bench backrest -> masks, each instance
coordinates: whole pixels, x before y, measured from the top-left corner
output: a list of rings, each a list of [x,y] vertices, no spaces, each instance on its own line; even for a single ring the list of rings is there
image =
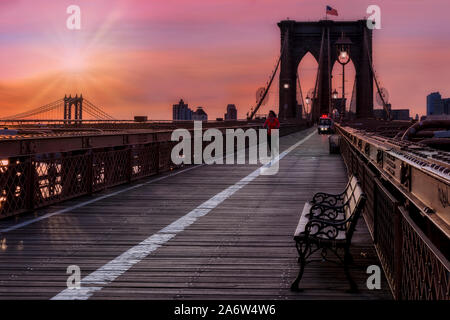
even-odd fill
[[[358,184],[358,180],[357,180],[356,176],[352,175],[344,193],[343,197],[343,201],[345,204],[352,195],[355,189]]]
[[[358,182],[354,186],[353,192],[349,196],[345,204],[345,218],[347,219],[351,218],[346,226],[347,239],[351,239],[351,237],[356,226],[357,221],[364,207],[365,203],[366,197],[363,191]]]

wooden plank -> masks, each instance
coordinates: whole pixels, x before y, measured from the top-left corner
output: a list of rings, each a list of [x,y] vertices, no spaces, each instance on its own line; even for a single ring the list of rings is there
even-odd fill
[[[391,297],[384,278],[381,291],[370,291],[365,288],[366,274],[365,269],[368,265],[379,264],[367,230],[361,218],[353,239],[352,253],[357,267],[350,271],[362,292],[356,295],[344,292],[348,286],[341,267],[328,263],[314,263],[307,266],[301,285],[306,290],[301,293],[290,292],[289,287],[297,273],[296,252],[292,237],[303,204],[317,191],[338,192],[345,186],[347,179],[343,162],[339,155],[329,155],[326,136],[316,135],[281,160],[278,174],[273,176],[260,176],[182,232],[93,296],[94,299],[243,299],[387,299]],[[17,299],[50,298],[65,288],[67,276],[65,272],[68,265],[75,264],[80,266],[83,276],[87,275],[177,219],[256,169],[255,165],[217,165],[200,167],[178,175],[122,193],[1,235],[3,245],[0,251],[0,297]],[[37,216],[91,199],[83,197],[36,212]],[[281,149],[287,148],[310,132],[306,131],[281,138]],[[2,229],[34,216],[30,216],[0,223]],[[110,193],[125,187],[118,187],[106,193]]]

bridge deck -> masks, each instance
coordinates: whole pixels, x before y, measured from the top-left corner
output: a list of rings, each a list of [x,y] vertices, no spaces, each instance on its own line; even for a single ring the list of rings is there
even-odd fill
[[[231,186],[240,186],[242,179],[258,169],[257,165],[221,165],[197,167],[144,181],[110,190],[102,194],[66,202],[18,219],[0,222],[0,298],[51,298],[66,289],[66,270],[69,265],[79,265],[83,280],[95,278],[94,289],[87,295],[80,294],[77,298],[140,299],[234,299],[246,298],[267,299],[383,299],[391,297],[385,279],[382,283],[382,290],[369,291],[365,286],[367,265],[379,264],[362,218],[354,238],[352,250],[356,265],[351,272],[360,289],[358,294],[346,293],[347,282],[340,266],[327,262],[311,264],[307,266],[301,285],[305,290],[299,293],[290,292],[289,287],[297,273],[296,252],[292,238],[303,204],[317,191],[337,192],[346,184],[345,168],[340,155],[328,155],[327,137],[315,134],[284,157],[280,162],[279,174],[272,176],[259,175],[239,189],[223,194],[222,202],[217,203],[217,194]],[[308,130],[281,138],[281,150],[291,146],[312,131]],[[135,247],[146,238],[146,246]],[[203,216],[194,219],[196,212],[202,212]],[[106,197],[97,201],[86,203],[101,196]],[[51,217],[44,216],[57,212]]]

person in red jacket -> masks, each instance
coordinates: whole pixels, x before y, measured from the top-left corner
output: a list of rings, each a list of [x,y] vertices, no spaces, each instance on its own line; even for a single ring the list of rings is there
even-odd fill
[[[271,150],[271,130],[274,129],[279,129],[280,125],[280,123],[274,111],[272,110],[270,110],[269,115],[265,122],[263,126],[263,128],[267,128],[267,132],[268,144],[269,150]]]

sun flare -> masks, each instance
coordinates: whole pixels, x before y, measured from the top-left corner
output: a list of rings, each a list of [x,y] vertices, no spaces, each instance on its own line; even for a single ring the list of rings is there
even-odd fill
[[[87,69],[87,62],[86,55],[78,50],[73,50],[69,51],[61,57],[61,70],[68,72],[74,73],[81,73],[86,71]]]

